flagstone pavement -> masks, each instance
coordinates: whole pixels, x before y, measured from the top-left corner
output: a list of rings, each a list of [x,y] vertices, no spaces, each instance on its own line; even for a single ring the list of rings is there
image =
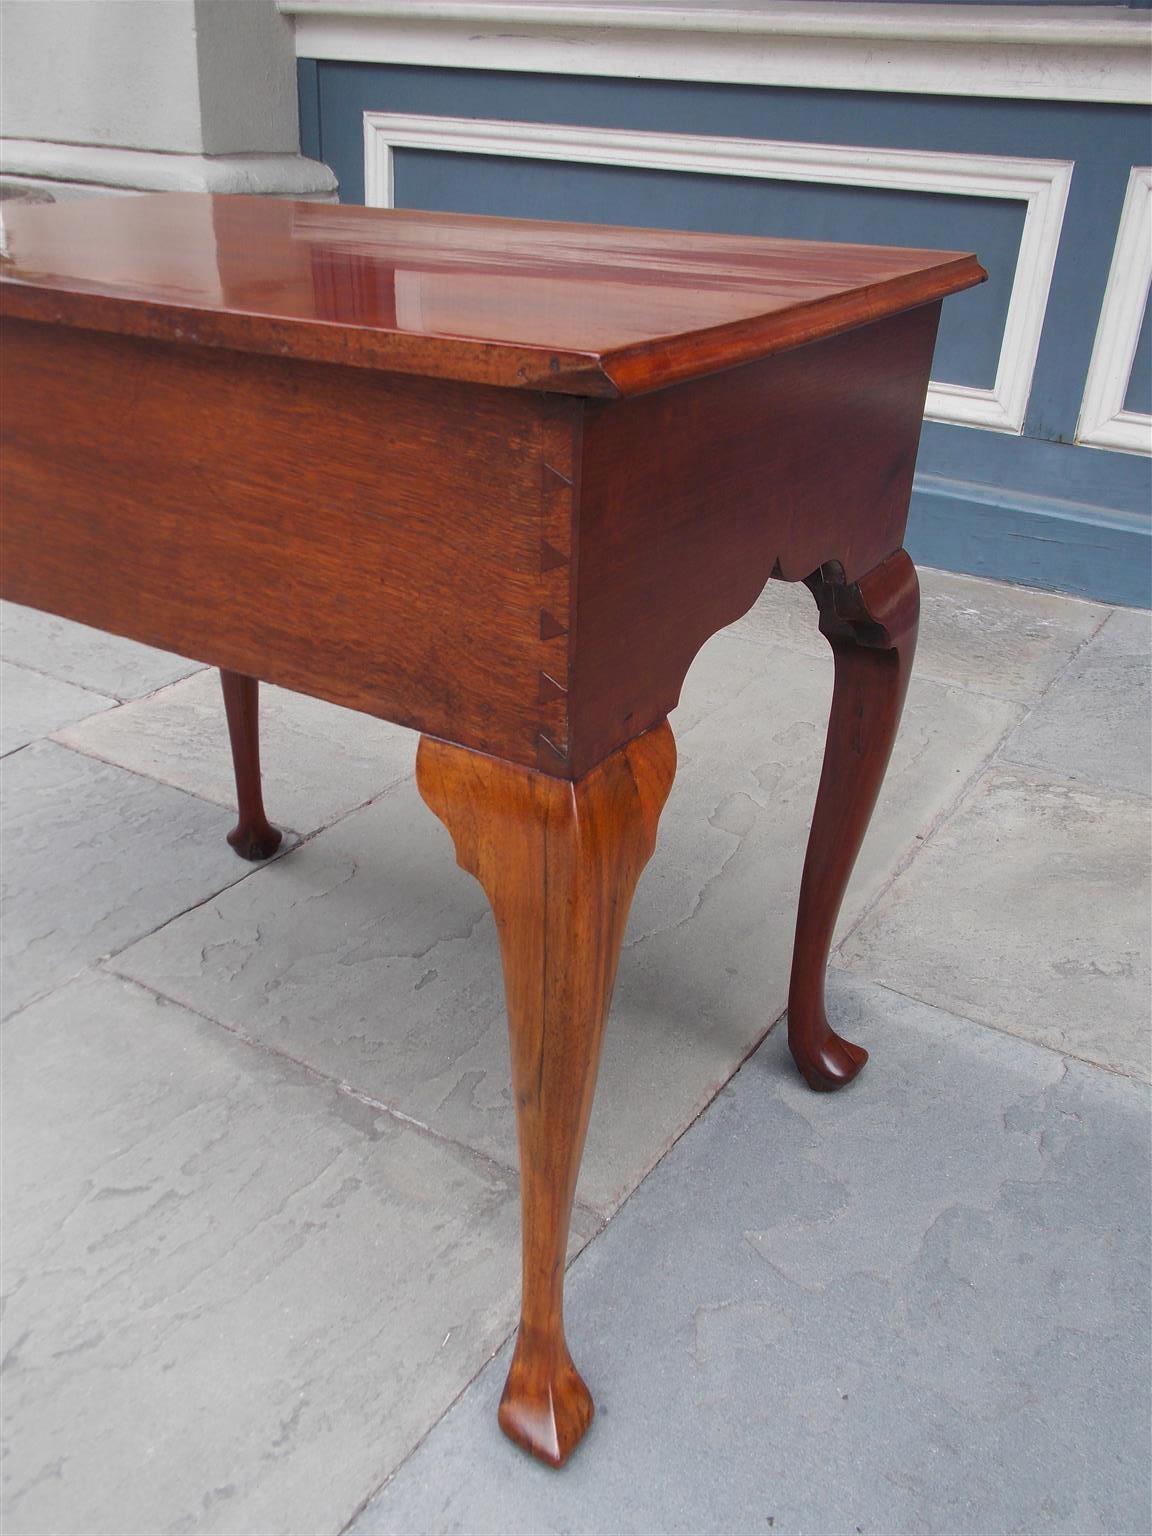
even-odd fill
[[[518,1187],[499,960],[488,907],[414,789],[412,733],[271,687],[262,691],[266,802],[287,836],[276,859],[253,868],[230,851],[232,776],[216,676],[198,665],[11,605],[2,612],[4,1533],[72,1536],[596,1533],[1148,1536],[1149,1484],[1149,861],[1152,802],[1148,615],[926,570],[920,651],[901,736],[840,923],[829,992],[836,1019],[872,1053],[866,1072],[843,1094],[812,1096],[792,1072],[782,1035],[792,922],[832,671],[807,593],[773,583],[747,617],[704,647],[673,718],[680,769],[629,925],[574,1218],[567,1289],[568,1335],[599,1408],[587,1438],[560,1474],[535,1465],[501,1437],[494,1420],[518,1293]]]

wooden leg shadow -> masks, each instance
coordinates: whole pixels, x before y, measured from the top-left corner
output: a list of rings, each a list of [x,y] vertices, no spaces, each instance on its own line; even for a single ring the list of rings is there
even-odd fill
[[[236,780],[239,816],[237,825],[227,836],[227,841],[240,856],[252,862],[269,858],[280,845],[282,834],[268,822],[263,805],[259,748],[258,680],[245,675],[221,669],[220,674]]]
[[[500,1426],[514,1442],[553,1467],[564,1463],[594,1415],[592,1397],[570,1358],[563,1330],[563,1285],[569,1222],[622,938],[635,885],[654,848],[658,819],[674,777],[675,748],[670,728],[665,721],[619,750],[574,784],[427,737],[420,741],[416,776],[422,797],[453,836],[459,864],[481,881],[495,914],[503,960],[520,1151],[522,1204],[522,1306],[519,1332],[499,1411]]]
[[[825,1012],[825,978],[831,944],[842,901],[881,787],[902,712],[916,644],[920,593],[914,565],[904,551],[898,551],[854,584],[845,584],[838,566],[825,566],[806,580],[820,608],[820,628],[835,653],[835,680],[824,759],[801,885],[788,1006],[788,1042],[798,1068],[813,1090],[832,1091],[852,1081],[867,1060],[867,1052],[837,1035],[830,1027]]]

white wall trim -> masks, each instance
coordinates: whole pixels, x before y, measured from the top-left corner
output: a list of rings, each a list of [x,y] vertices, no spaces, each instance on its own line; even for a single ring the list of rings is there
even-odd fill
[[[248,193],[320,200],[335,199],[338,180],[328,166],[295,154],[234,154],[210,156],[6,138],[0,140],[0,174],[7,178],[28,178],[40,184],[55,182],[129,191],[190,191],[216,193]]]
[[[293,18],[299,57],[444,67],[946,95],[1137,103],[1152,100],[1152,21],[1147,12],[1081,7],[844,4],[831,0],[734,0],[712,5],[646,0],[499,0],[278,0],[281,11]]]
[[[1081,445],[1152,455],[1152,415],[1125,410],[1124,402],[1128,392],[1145,308],[1149,301],[1152,282],[1152,167],[1135,167],[1131,171],[1086,382],[1076,439]]]
[[[805,182],[1013,199],[1025,203],[1026,212],[994,386],[989,389],[933,381],[928,394],[927,415],[935,420],[1014,433],[1022,432],[1072,172],[1070,162],[672,134],[638,131],[369,112],[364,114],[365,200],[369,206],[394,207],[393,151],[407,148]]]

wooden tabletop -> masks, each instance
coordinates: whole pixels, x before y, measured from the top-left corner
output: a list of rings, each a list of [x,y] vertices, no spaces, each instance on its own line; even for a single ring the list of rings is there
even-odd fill
[[[75,200],[55,206],[5,206],[0,278],[0,313],[103,331],[518,388],[607,397],[635,394],[795,347],[934,300],[981,282],[986,274],[971,254],[375,209],[253,197],[174,193]]]

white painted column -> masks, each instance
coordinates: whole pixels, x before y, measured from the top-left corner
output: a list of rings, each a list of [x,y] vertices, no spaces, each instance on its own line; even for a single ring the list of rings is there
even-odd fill
[[[291,23],[278,12],[275,0],[0,0],[0,178],[6,187],[66,196],[98,191],[185,190],[258,193],[329,200],[335,197],[336,180],[328,168],[299,154],[295,54]]]

